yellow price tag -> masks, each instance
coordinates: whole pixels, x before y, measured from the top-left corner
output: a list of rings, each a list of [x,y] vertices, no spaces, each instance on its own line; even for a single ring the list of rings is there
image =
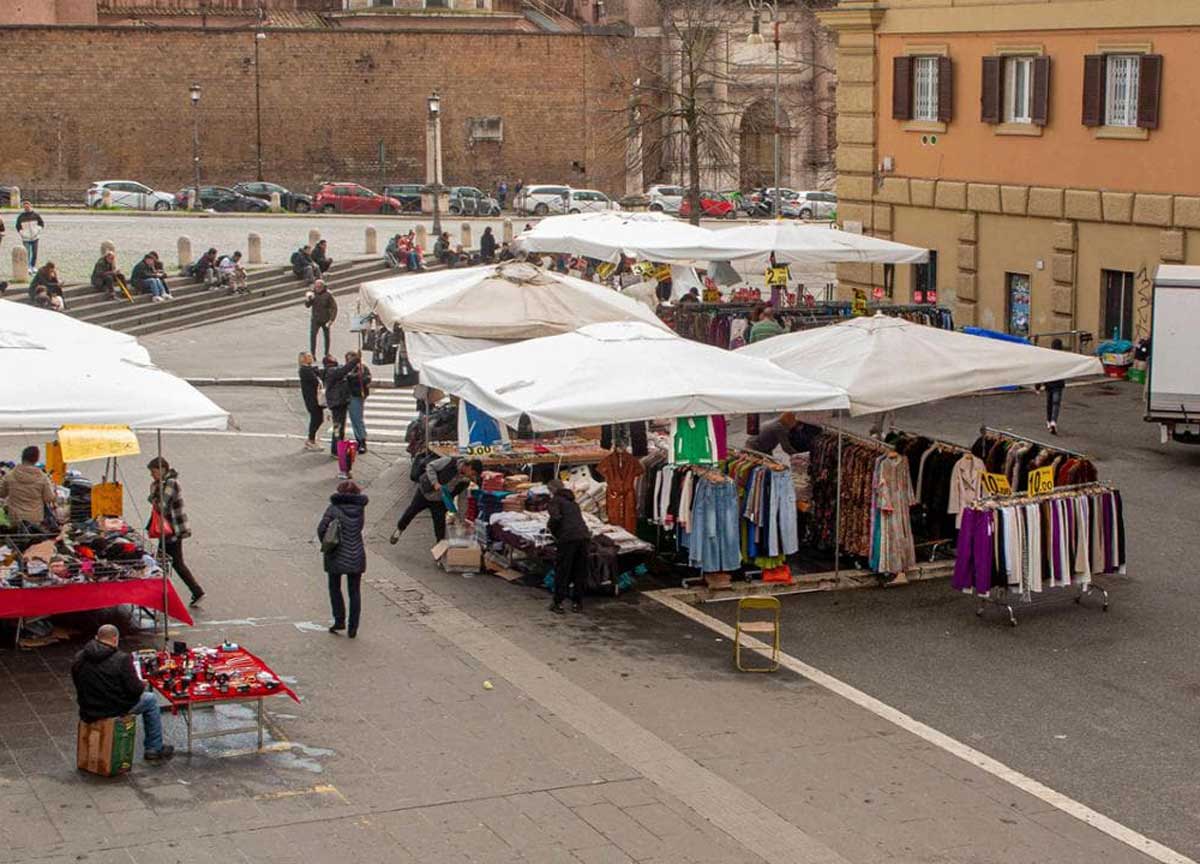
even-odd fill
[[[493,454],[496,448],[492,445],[471,445],[465,448],[465,454],[472,456],[488,456]]]
[[[1053,466],[1047,466],[1030,471],[1029,480],[1029,492],[1036,495],[1051,492],[1054,487],[1054,471]]]
[[[866,293],[863,289],[855,288],[851,308],[853,317],[861,317],[869,315]]]
[[[992,496],[1011,495],[1011,489],[1006,475],[995,473],[984,473],[983,478],[983,485],[985,492]]]
[[[787,285],[789,274],[789,268],[785,265],[777,265],[766,269],[766,284],[770,287],[783,287]]]

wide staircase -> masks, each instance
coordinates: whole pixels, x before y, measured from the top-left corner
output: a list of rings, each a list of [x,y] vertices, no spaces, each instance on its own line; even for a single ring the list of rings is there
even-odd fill
[[[176,331],[301,304],[309,286],[294,276],[290,267],[270,266],[248,272],[247,294],[230,294],[227,289],[211,290],[189,278],[177,275],[167,278],[168,287],[175,300],[154,303],[148,294],[134,294],[132,303],[124,299],[109,300],[86,283],[64,286],[66,313],[80,320],[136,335]],[[388,270],[382,258],[373,257],[337,262],[324,276],[327,288],[336,296],[355,293],[362,282],[385,277],[396,272]],[[29,303],[26,285],[11,284],[6,295],[6,299]]]

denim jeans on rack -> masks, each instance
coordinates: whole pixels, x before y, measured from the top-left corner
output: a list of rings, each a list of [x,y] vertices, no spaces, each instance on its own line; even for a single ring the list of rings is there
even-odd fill
[[[689,539],[689,563],[705,572],[724,572],[737,570],[741,563],[737,493],[732,483],[713,484],[706,481],[698,481],[696,488],[693,510],[692,533]]]
[[[769,471],[771,488],[769,522],[770,534],[768,551],[770,556],[794,554],[799,549],[795,491],[790,472]]]

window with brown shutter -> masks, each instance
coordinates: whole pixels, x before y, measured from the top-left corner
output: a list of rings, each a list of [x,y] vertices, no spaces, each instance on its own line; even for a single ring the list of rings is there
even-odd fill
[[[1049,105],[1050,91],[1049,86],[1051,61],[1049,57],[1040,56],[1033,59],[1032,103],[1031,118],[1033,124],[1039,126],[1047,126],[1049,115]]]
[[[1104,125],[1105,84],[1105,55],[1087,55],[1084,59],[1084,73],[1082,103],[1082,124],[1087,127],[1096,127]]]
[[[942,56],[938,58],[938,96],[937,117],[940,122],[949,123],[953,117],[953,97],[954,93],[953,80],[953,64],[949,57]]]
[[[892,115],[894,119],[903,120],[909,120],[912,116],[912,80],[913,58],[908,56],[898,56],[893,59],[893,94]]]
[[[1157,129],[1159,124],[1160,102],[1163,56],[1156,54],[1141,55],[1137,99],[1137,126],[1146,129]]]
[[[997,124],[1001,122],[1001,104],[1003,65],[1003,58],[999,56],[983,56],[982,61],[981,109],[981,121],[990,124]]]

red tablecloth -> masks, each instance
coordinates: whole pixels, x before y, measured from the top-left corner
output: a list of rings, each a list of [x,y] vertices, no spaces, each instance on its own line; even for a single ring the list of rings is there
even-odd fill
[[[164,592],[162,579],[135,579],[106,582],[84,583],[36,588],[0,589],[0,618],[26,618],[106,608],[126,604],[139,606],[166,612],[173,619],[192,625],[193,619],[171,584],[167,584],[167,609],[163,609]]]
[[[243,648],[230,651],[219,650],[219,654],[208,659],[208,673],[205,681],[193,681],[186,695],[179,695],[166,689],[163,682],[166,673],[160,671],[148,676],[149,681],[156,691],[170,702],[176,708],[184,705],[208,703],[230,700],[242,700],[286,694],[299,704],[299,698],[261,659]],[[226,694],[218,691],[215,679],[219,673],[225,673],[235,678],[244,675],[255,682],[248,691],[240,691],[231,686]],[[256,676],[261,671],[280,681],[279,686],[269,689],[257,682]],[[209,685],[202,694],[195,692],[199,684]],[[160,658],[166,659],[165,652],[160,652]]]

